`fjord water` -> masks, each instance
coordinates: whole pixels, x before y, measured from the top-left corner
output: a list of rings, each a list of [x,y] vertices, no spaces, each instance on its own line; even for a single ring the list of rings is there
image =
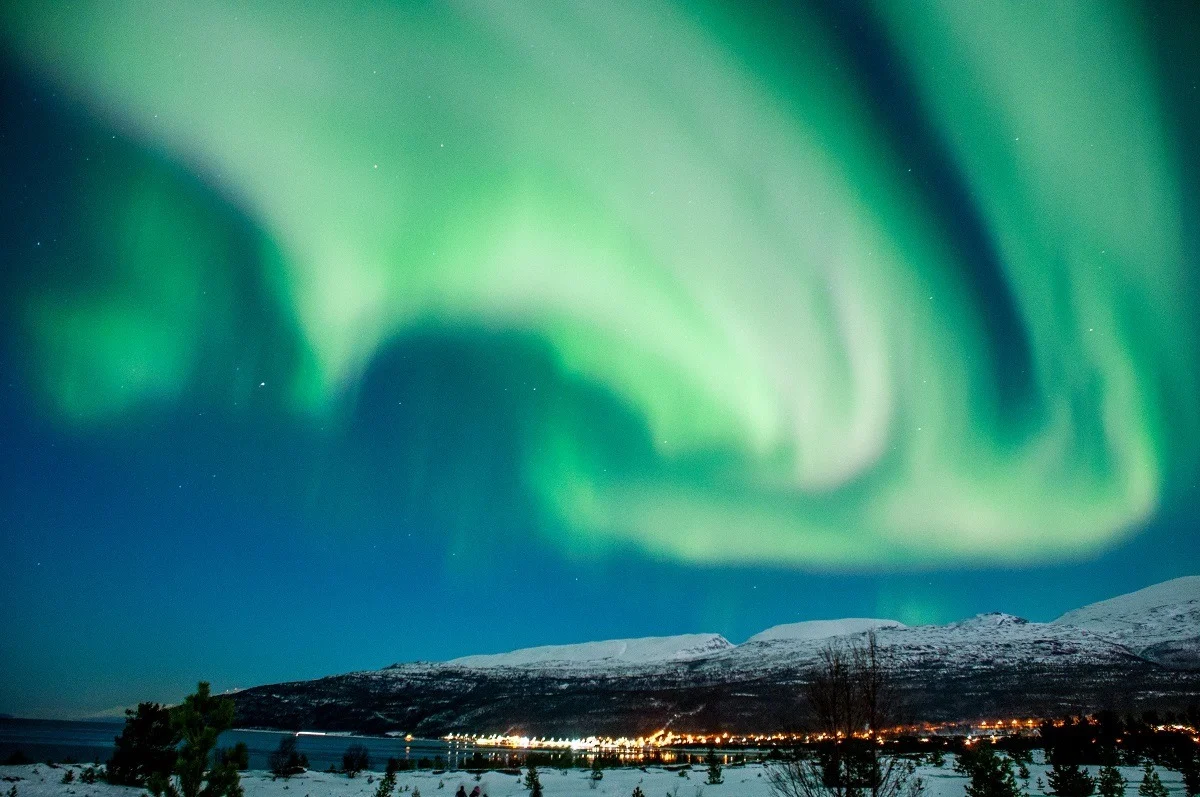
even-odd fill
[[[104,763],[111,756],[115,737],[123,728],[122,722],[75,721],[0,718],[0,763],[18,751],[34,762]],[[298,750],[308,756],[310,768],[322,770],[341,765],[342,754],[350,744],[361,743],[368,748],[373,768],[382,768],[389,757],[412,760],[441,758],[451,766],[475,751],[473,747],[436,740],[406,740],[392,737],[365,737],[346,735],[302,735],[297,738]],[[290,732],[247,730],[231,730],[220,736],[219,747],[227,747],[243,741],[249,748],[251,769],[266,769],[269,755]]]

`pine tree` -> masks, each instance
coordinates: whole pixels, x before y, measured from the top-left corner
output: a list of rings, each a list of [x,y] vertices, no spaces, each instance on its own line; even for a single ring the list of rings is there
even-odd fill
[[[219,735],[233,726],[234,705],[231,699],[212,697],[208,682],[200,682],[196,692],[186,698],[183,704],[172,711],[171,724],[183,741],[176,758],[172,778],[158,773],[148,782],[149,791],[158,797],[243,797],[238,771],[234,763],[224,762],[208,768]]]
[[[115,745],[112,757],[108,760],[107,777],[109,782],[116,785],[139,786],[145,785],[150,778],[156,775],[168,778],[175,764],[180,736],[171,721],[171,709],[156,703],[144,702],[138,705],[136,710],[126,709],[125,714],[125,724],[121,734],[115,738]]]
[[[1020,792],[1015,779],[1011,761],[998,755],[992,746],[982,744],[966,750],[959,756],[955,766],[956,770],[967,775],[969,779],[966,789],[966,797],[1019,797]]]
[[[707,778],[706,783],[709,785],[715,785],[723,783],[722,766],[714,750],[710,749],[706,757],[707,771]]]
[[[1200,750],[1189,753],[1184,753],[1180,769],[1182,776],[1185,794],[1189,797],[1197,797],[1200,793]]]
[[[396,784],[399,761],[394,758],[388,760],[388,765],[384,776],[381,780],[375,793],[375,797],[392,797]]]
[[[523,786],[530,791],[530,797],[542,797],[543,792],[536,765],[530,764],[527,770]]]
[[[1080,768],[1079,764],[1055,762],[1047,777],[1052,792],[1060,797],[1090,797],[1095,789],[1095,781],[1087,771]]]
[[[1098,790],[1101,797],[1124,797],[1126,785],[1126,780],[1115,766],[1110,763],[1100,768],[1097,784]]]
[[[633,791],[631,797],[646,797],[643,791],[639,786],[635,786]]]
[[[1138,791],[1139,797],[1168,797],[1168,791],[1166,787],[1162,782],[1152,763],[1148,761],[1144,763],[1143,778],[1142,782],[1139,786]]]

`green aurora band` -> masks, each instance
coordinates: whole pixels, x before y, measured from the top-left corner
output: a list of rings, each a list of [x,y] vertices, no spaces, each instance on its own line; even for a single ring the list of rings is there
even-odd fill
[[[979,294],[970,254],[957,244],[915,165],[901,155],[857,68],[820,13],[799,8],[780,16],[731,4],[640,2],[257,3],[89,0],[71,5],[31,1],[5,4],[0,40],[16,59],[133,144],[140,168],[111,169],[103,185],[85,187],[113,198],[77,211],[103,277],[94,284],[48,288],[24,302],[23,327],[37,353],[35,379],[58,418],[83,427],[194,392],[211,329],[237,300],[227,214],[198,199],[188,180],[213,187],[255,233],[254,268],[303,353],[284,373],[289,413],[336,426],[356,385],[382,347],[432,325],[522,334],[546,346],[565,383],[600,386],[644,426],[644,441],[609,446],[579,393],[545,385],[517,467],[565,546],[629,545],[682,561],[850,568],[1034,561],[1091,555],[1137,529],[1192,470],[1198,436],[1197,305],[1188,267],[1182,157],[1160,87],[1152,40],[1134,9],[1117,3],[889,2],[867,7],[912,88],[913,113],[928,121],[994,249],[1004,295]],[[987,323],[990,300],[1011,305],[1016,340]]]

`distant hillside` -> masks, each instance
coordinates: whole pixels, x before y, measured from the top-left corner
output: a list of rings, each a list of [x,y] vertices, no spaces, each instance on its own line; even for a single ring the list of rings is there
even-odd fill
[[[505,653],[468,656],[447,662],[400,664],[379,670],[252,688],[234,694],[243,727],[408,732],[429,737],[452,732],[521,733],[552,736],[589,734],[634,735],[660,730],[765,732],[795,729],[805,720],[800,690],[823,647],[834,641],[861,638],[872,629],[894,671],[913,719],[933,721],[1055,715],[1097,709],[1178,708],[1200,700],[1200,577],[1186,577],[1077,609],[1050,623],[1036,623],[1003,613],[988,613],[950,624],[909,627],[895,621],[859,618],[795,623],[773,627],[736,646],[714,633],[537,647]]]

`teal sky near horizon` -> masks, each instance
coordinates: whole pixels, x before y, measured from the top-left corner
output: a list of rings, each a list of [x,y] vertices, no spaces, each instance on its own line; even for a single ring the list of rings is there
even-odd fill
[[[521,645],[706,629],[744,637],[776,621],[872,613],[920,623],[998,608],[1039,618],[1200,567],[1194,517],[1200,432],[1200,206],[1198,9],[1187,3],[784,2],[757,7],[712,2],[444,3],[93,0],[68,6],[15,0],[1,8],[3,236],[4,516],[8,616],[19,618],[0,660],[19,679],[0,689],[0,711],[75,714],[164,695],[209,666],[217,688]],[[239,632],[206,661],[196,622],[219,617]],[[130,670],[130,643],[162,632],[165,653]],[[370,641],[351,653],[325,650],[337,625]],[[544,627],[495,622],[520,607],[544,617]],[[427,601],[449,614],[411,619],[403,608]],[[66,662],[70,635],[82,635],[81,656]],[[671,609],[645,616],[637,596]]]

